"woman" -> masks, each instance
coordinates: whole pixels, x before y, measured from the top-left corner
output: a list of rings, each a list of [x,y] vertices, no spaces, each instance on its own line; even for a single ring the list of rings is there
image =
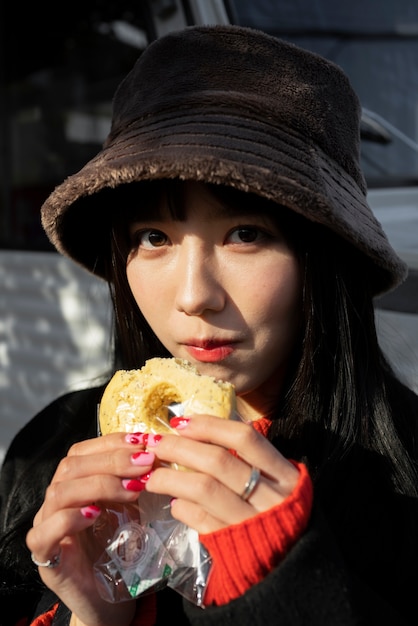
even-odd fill
[[[17,435],[8,452],[2,471],[2,532],[1,553],[4,606],[11,606],[9,624],[64,624],[92,626],[175,623],[186,624],[403,624],[414,624],[417,573],[417,397],[394,376],[377,343],[372,297],[399,285],[407,273],[368,206],[364,181],[359,166],[359,102],[342,70],[322,58],[257,31],[233,27],[193,27],[161,38],[147,49],[115,94],[112,128],[102,152],[52,193],[42,208],[43,227],[58,250],[109,282],[114,305],[117,367],[136,368],[153,355],[187,358],[203,372],[233,382],[237,391],[240,421],[199,415],[171,421],[180,436],[164,435],[159,442],[119,433],[96,438],[96,411],[104,386],[72,394],[54,401]],[[111,504],[132,506],[141,491],[170,496],[172,516],[195,530],[213,560],[201,607],[168,588],[126,602],[106,602],[99,593],[93,566],[98,556],[91,530]],[[191,471],[181,472],[155,464],[159,460],[187,465]]]

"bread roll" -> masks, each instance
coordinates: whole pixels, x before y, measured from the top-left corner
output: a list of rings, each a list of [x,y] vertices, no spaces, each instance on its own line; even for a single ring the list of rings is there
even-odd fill
[[[117,370],[105,389],[99,408],[99,426],[102,435],[118,431],[129,432],[161,433],[169,431],[169,404],[182,403],[181,415],[190,415],[194,413],[209,414],[228,419],[232,417],[236,408],[236,400],[234,387],[231,383],[218,380],[206,375],[201,375],[195,367],[186,360],[175,358],[151,358],[141,369],[131,370]]]

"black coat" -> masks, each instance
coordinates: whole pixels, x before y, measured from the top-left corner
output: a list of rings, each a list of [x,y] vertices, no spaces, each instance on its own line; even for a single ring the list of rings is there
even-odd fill
[[[307,530],[279,566],[240,598],[224,606],[201,609],[187,602],[178,594],[168,588],[158,593],[157,624],[212,626],[268,626],[372,626],[376,625],[414,626],[418,624],[418,524],[418,509],[416,500],[395,495],[387,481],[381,479],[381,469],[377,461],[361,454],[350,466],[356,470],[341,474],[341,490],[324,499],[314,497],[314,510]],[[25,545],[25,536],[57,464],[73,442],[96,435],[96,410],[104,388],[97,388],[71,393],[56,400],[37,415],[18,433],[8,451],[0,477],[0,570],[1,576],[0,599],[0,626],[12,626],[24,615],[34,616],[47,609],[57,600],[42,584]],[[54,623],[61,626],[69,623],[69,612],[61,605]]]

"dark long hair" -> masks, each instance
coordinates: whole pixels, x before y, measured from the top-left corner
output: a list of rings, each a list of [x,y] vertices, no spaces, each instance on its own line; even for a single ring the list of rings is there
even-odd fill
[[[305,459],[319,485],[329,485],[338,474],[333,471],[355,449],[362,449],[386,460],[390,479],[397,491],[414,496],[418,495],[418,477],[415,460],[418,451],[413,448],[415,421],[411,416],[417,415],[418,398],[397,379],[380,347],[376,333],[373,297],[370,285],[373,269],[367,259],[351,245],[321,225],[309,222],[301,215],[256,196],[220,186],[209,186],[212,192],[230,206],[236,206],[241,211],[257,209],[277,219],[288,241],[298,256],[303,277],[302,318],[301,333],[278,405],[270,435],[288,456]],[[120,367],[140,367],[148,357],[168,355],[145,321],[134,300],[126,278],[126,261],[130,247],[126,224],[134,218],[135,190],[133,185],[128,185],[123,206],[127,211],[119,211],[113,227],[110,262],[108,269],[115,314],[115,340]],[[146,205],[155,209],[158,194],[166,194],[172,215],[177,219],[182,219],[182,183],[178,181],[158,181],[140,185],[141,213]]]

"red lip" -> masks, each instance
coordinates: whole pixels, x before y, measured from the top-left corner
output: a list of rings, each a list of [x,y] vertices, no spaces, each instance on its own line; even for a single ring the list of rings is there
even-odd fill
[[[190,356],[199,361],[204,362],[217,362],[223,360],[233,352],[235,348],[234,347],[233,342],[229,341],[215,340],[191,340],[184,344]]]

